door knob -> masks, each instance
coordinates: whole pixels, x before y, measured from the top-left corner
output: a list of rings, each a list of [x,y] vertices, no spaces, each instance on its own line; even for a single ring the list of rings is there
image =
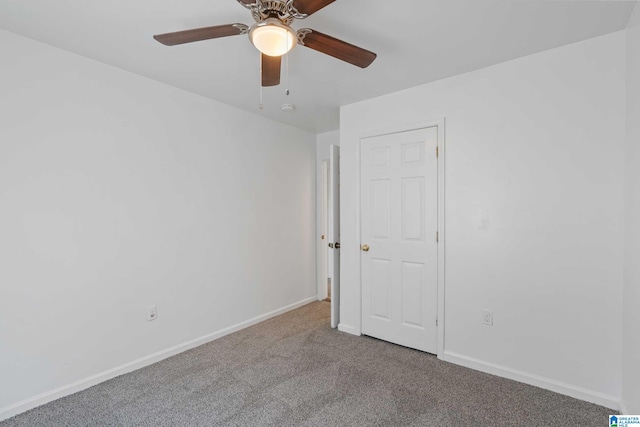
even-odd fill
[[[328,245],[330,249],[331,247],[333,249],[334,246],[333,243],[329,243]]]
[[[365,244],[361,246],[361,250],[365,252],[368,252],[370,249],[369,245]]]
[[[336,242],[334,245],[335,249],[340,249],[341,246],[339,242]]]

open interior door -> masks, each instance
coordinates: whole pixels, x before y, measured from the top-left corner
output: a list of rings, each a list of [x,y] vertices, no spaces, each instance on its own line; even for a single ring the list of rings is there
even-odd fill
[[[328,200],[329,204],[328,209],[329,216],[328,220],[329,226],[328,234],[329,256],[329,271],[331,282],[331,327],[336,328],[339,323],[340,291],[340,195],[339,162],[339,146],[331,145],[330,148],[329,171],[329,191]]]

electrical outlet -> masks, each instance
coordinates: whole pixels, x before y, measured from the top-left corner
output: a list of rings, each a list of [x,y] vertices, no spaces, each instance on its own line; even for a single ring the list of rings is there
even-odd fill
[[[484,309],[482,312],[482,323],[485,325],[489,326],[493,326],[493,312],[492,310]]]
[[[155,306],[149,306],[147,310],[147,320],[150,321],[155,320],[157,317],[157,306],[153,305]]]

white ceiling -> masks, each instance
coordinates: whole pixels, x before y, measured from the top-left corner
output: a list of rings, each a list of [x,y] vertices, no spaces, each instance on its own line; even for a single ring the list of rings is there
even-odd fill
[[[151,37],[156,34],[198,27],[240,22],[250,25],[253,21],[248,10],[232,0],[0,0],[0,27],[72,52],[286,123],[315,132],[338,129],[340,106],[451,76],[577,41],[624,29],[636,1],[454,0],[338,0],[305,20],[295,21],[294,29],[309,27],[376,52],[379,58],[367,69],[361,69],[300,46],[289,54],[289,85],[284,74],[281,86],[264,89],[264,110],[259,110],[259,54],[244,35],[169,47],[159,44]],[[285,114],[280,107],[283,103],[294,103],[297,109]],[[291,96],[284,95],[287,85],[291,91]]]

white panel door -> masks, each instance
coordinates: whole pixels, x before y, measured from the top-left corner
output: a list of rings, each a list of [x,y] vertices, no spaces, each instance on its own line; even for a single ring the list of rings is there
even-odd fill
[[[340,289],[340,184],[339,161],[339,146],[331,145],[330,148],[329,171],[329,233],[328,244],[330,248],[329,263],[331,282],[331,328],[337,328],[339,321]]]
[[[367,335],[409,347],[437,354],[437,248],[436,233],[438,229],[438,166],[436,153],[438,137],[438,127],[423,129],[361,139],[361,182],[362,332]]]

